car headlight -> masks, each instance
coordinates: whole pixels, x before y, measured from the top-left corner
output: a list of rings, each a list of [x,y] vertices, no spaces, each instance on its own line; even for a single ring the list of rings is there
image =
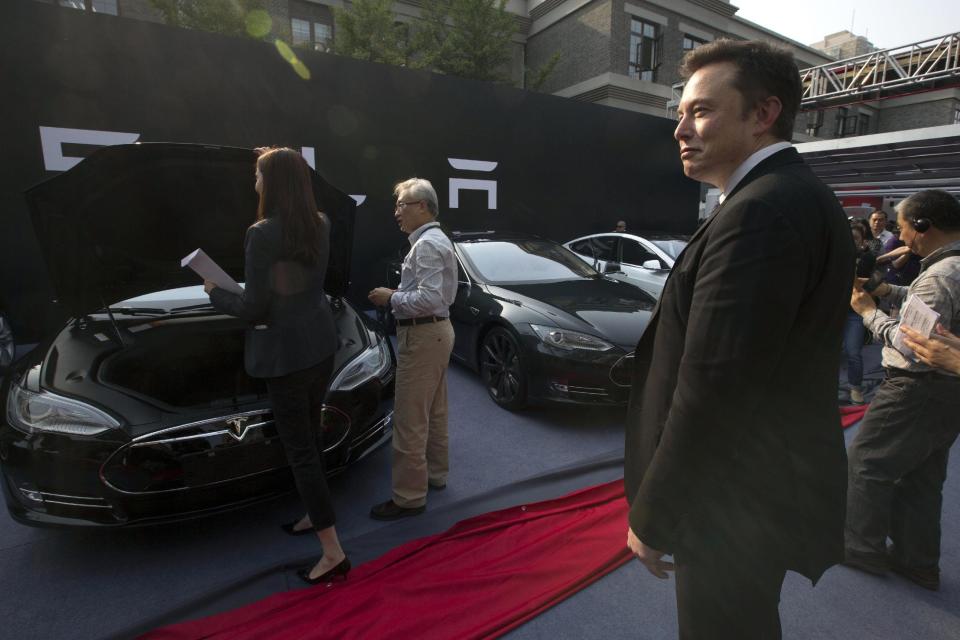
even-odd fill
[[[389,370],[391,363],[390,351],[386,341],[378,336],[377,343],[368,347],[345,366],[341,370],[330,385],[330,390],[348,391],[356,388],[361,384],[374,377],[384,377]]]
[[[8,422],[11,426],[27,433],[43,432],[87,436],[95,435],[119,426],[119,422],[101,410],[79,401],[47,392],[34,393],[15,384],[11,386],[7,401],[7,412]]]
[[[531,324],[531,328],[544,343],[557,348],[570,350],[577,349],[602,352],[612,349],[613,345],[597,337],[585,333],[563,329],[555,327]]]

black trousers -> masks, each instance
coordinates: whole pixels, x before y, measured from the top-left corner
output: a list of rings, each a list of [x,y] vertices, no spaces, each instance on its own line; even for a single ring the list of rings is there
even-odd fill
[[[731,505],[713,505],[696,524],[689,524],[674,555],[679,634],[680,640],[779,640],[781,636],[779,609],[780,594],[787,564],[782,534],[763,517]]]
[[[298,492],[315,530],[321,530],[335,525],[335,516],[326,479],[322,450],[321,410],[333,367],[333,356],[312,367],[278,377],[265,379],[272,404],[276,427],[292,471]]]
[[[878,390],[848,452],[848,492],[845,543],[848,549],[863,555],[885,556],[888,535],[893,542],[897,563],[913,568],[933,569],[938,567],[940,554],[942,487],[946,478],[949,451],[960,430],[960,379],[943,376],[916,377],[893,375],[886,378]]]

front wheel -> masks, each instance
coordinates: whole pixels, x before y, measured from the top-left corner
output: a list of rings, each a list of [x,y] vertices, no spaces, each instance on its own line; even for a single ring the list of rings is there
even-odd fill
[[[498,327],[492,329],[484,336],[480,351],[480,369],[481,377],[489,395],[500,406],[513,412],[525,407],[527,392],[527,378],[522,366],[519,344],[511,332],[503,328]]]

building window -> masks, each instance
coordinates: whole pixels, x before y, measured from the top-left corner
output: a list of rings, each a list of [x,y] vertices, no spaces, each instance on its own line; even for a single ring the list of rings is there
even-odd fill
[[[865,135],[869,133],[870,125],[870,116],[866,114],[860,114],[858,119],[857,126],[857,135]]]
[[[695,37],[688,34],[684,34],[682,42],[682,48],[684,52],[692,50],[706,43],[706,41],[700,38]]]
[[[823,124],[823,110],[807,111],[807,122],[806,131],[807,135],[815,136],[819,135],[819,131]]]
[[[329,50],[332,45],[333,39],[333,30],[332,25],[316,22],[313,23],[314,31],[314,47],[323,50]]]
[[[656,24],[637,19],[631,19],[629,76],[649,81],[656,81],[657,72],[661,61],[661,40],[660,27]]]
[[[58,0],[58,6],[99,13],[113,15],[119,15],[119,0]]]
[[[960,107],[956,107],[954,111],[953,122],[955,124],[960,124]]]
[[[844,134],[844,124],[848,113],[848,109],[844,107],[840,107],[837,111],[836,120],[836,125],[834,133],[835,137],[842,137]]]
[[[296,46],[309,47],[319,51],[330,51],[333,44],[333,18],[328,6],[302,2],[290,2],[292,44]]]
[[[291,21],[292,41],[295,46],[306,45],[312,42],[311,25],[310,21],[294,18]]]
[[[835,137],[840,137],[856,135],[858,118],[857,115],[850,115],[848,110],[845,106],[838,109],[836,120]]]

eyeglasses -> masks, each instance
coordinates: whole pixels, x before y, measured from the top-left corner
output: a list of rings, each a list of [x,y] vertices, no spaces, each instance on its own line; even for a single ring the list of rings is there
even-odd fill
[[[416,201],[407,201],[409,202],[398,201],[395,205],[395,210],[401,209],[406,206],[419,203],[423,201],[422,200],[418,200]]]

